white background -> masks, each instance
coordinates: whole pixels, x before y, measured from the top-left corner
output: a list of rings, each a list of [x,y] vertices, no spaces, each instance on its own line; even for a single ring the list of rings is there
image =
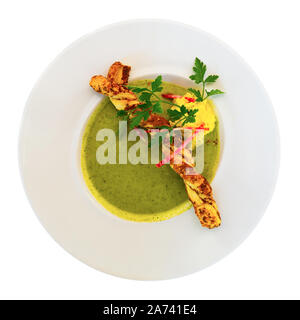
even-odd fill
[[[299,165],[300,161],[299,144],[299,129],[300,47],[299,43],[300,21],[300,3],[296,0],[277,1],[273,0],[180,1],[176,0],[150,1],[133,0],[129,1],[88,1],[63,1],[1,1],[0,8],[0,87],[1,106],[0,129],[1,138],[0,181],[0,299],[42,299],[46,298],[67,299],[256,299],[300,298],[300,253]],[[281,142],[281,164],[279,177],[274,196],[264,217],[250,237],[237,249],[223,260],[208,269],[180,279],[154,282],[141,282],[116,278],[96,271],[76,260],[62,249],[45,231],[34,214],[24,193],[19,175],[17,147],[19,129],[23,108],[31,89],[41,73],[62,49],[84,34],[107,24],[132,18],[162,18],[176,20],[194,25],[217,36],[237,51],[252,67],[262,81],[273,102],[280,128]]]

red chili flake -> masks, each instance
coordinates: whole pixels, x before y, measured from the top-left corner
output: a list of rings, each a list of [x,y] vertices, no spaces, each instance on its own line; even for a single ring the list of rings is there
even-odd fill
[[[178,98],[182,98],[183,97],[179,95],[169,94],[162,94],[162,97],[168,99],[172,99],[170,100]]]
[[[184,127],[184,129],[191,129],[189,130],[198,129],[207,131],[210,129],[208,127],[204,127],[204,124],[202,124],[198,127]]]
[[[194,102],[197,100],[195,98],[189,97],[183,97],[189,102]]]
[[[163,97],[167,99],[171,99],[182,98],[182,96],[181,95],[167,94],[162,94],[162,98]],[[188,102],[195,102],[196,100],[195,98],[189,97],[184,97]]]

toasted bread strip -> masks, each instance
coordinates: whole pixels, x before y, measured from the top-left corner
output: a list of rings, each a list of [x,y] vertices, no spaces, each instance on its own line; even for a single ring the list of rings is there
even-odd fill
[[[217,227],[221,224],[221,218],[215,201],[212,194],[212,189],[209,183],[202,175],[197,173],[190,175],[185,174],[187,168],[193,169],[192,165],[183,159],[182,164],[171,163],[170,166],[184,181],[188,196],[193,205],[196,214],[199,219],[202,226],[211,229]],[[128,80],[131,67],[130,66],[126,66],[119,62],[115,62],[110,68],[107,77],[99,76],[95,76],[91,78],[90,85],[94,90],[105,95],[107,95],[118,110],[127,110],[140,104],[137,96],[131,91],[123,85],[128,83]],[[148,128],[154,128],[162,126],[170,126],[169,121],[163,117],[156,114],[151,114],[147,121],[141,122],[141,127]]]
[[[101,75],[97,75],[92,77],[90,81],[90,86],[96,91],[102,94],[107,95],[118,110],[122,110],[131,108],[141,103],[139,101],[135,94],[127,88],[114,82],[109,81],[108,79]]]
[[[154,128],[158,128],[163,126],[167,126],[170,127],[170,124],[168,120],[163,117],[159,115],[155,114],[152,113],[148,119],[146,120],[148,121],[143,121],[140,125],[141,127],[149,129]]]
[[[174,171],[180,175],[184,182],[188,196],[194,208],[195,212],[199,219],[203,227],[206,227],[210,229],[217,227],[221,224],[221,218],[215,201],[212,193],[212,189],[208,181],[200,174],[195,173],[195,175],[186,175],[186,169],[190,166],[185,163],[179,164],[181,165],[171,163],[170,165]]]
[[[120,62],[116,62],[112,64],[108,72],[107,78],[109,82],[114,82],[121,85],[127,85],[128,83],[129,75],[131,68],[132,67],[124,65]]]
[[[194,208],[195,212],[203,227],[206,227],[210,229],[217,227],[221,224],[221,220],[219,212],[215,201],[213,197],[212,189],[208,181],[201,174],[197,173],[194,167],[194,162],[191,150],[187,149],[184,149],[183,152],[175,155],[174,149],[178,148],[171,144],[170,149],[171,157],[170,164],[171,168],[183,179],[188,196]],[[162,144],[162,150],[164,154],[164,144]],[[189,174],[187,174],[187,170],[189,170]]]

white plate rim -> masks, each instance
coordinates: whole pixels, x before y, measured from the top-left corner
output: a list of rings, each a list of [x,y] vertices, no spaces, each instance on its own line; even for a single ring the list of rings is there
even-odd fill
[[[85,39],[94,34],[108,30],[112,28],[125,26],[129,24],[145,22],[152,23],[157,23],[155,22],[177,25],[201,33],[206,34],[217,42],[218,42],[228,49],[238,59],[240,59],[249,70],[256,78],[256,80],[263,89],[269,101],[271,108],[270,110],[273,115],[272,121],[275,121],[276,132],[275,132],[277,148],[277,156],[275,160],[276,163],[274,173],[274,180],[275,182],[272,186],[270,192],[271,196],[266,200],[261,216],[244,237],[235,247],[230,253],[240,246],[241,243],[246,240],[263,216],[271,200],[276,186],[276,182],[278,178],[280,163],[280,140],[278,126],[278,122],[276,118],[275,111],[272,107],[272,103],[262,83],[259,79],[255,72],[242,57],[223,41],[211,34],[198,28],[184,23],[166,19],[132,19],[119,22],[113,23],[97,29],[94,31],[86,34],[73,42],[68,46],[59,54],[52,61],[41,74],[34,86],[26,102],[22,117],[19,135],[18,149],[19,153],[19,167],[21,178],[26,195],[31,206],[37,217],[49,235],[53,238],[45,226],[40,219],[38,214],[32,205],[29,195],[28,196],[26,185],[24,179],[21,157],[23,124],[26,116],[27,109],[36,88],[41,79],[46,75],[48,71],[65,52],[71,49]],[[104,269],[102,271],[111,275],[131,279],[135,279],[131,276],[127,277]],[[161,280],[170,279],[167,277],[159,279],[142,279],[138,278],[135,280]],[[76,256],[77,259],[94,268],[94,266],[90,265],[87,261]],[[210,266],[224,258],[228,253],[226,254],[210,264]],[[186,274],[182,274],[171,278],[181,277],[192,273],[188,273]],[[57,243],[66,249],[61,243],[54,238]],[[67,250],[73,257],[75,255]],[[209,266],[205,266],[202,270]],[[193,271],[198,273],[198,270]]]

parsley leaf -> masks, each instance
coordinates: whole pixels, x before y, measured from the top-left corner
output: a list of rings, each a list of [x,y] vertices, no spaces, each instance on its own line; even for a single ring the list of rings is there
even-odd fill
[[[150,115],[151,114],[147,111],[142,111],[144,112],[141,112],[143,116],[145,122],[146,121],[147,121]]]
[[[202,95],[200,91],[192,88],[189,88],[188,91],[189,91],[195,95],[196,97],[196,101],[201,102],[203,101]]]
[[[144,92],[140,95],[139,100],[142,101],[150,101],[150,99],[152,95],[152,93],[150,92]]]
[[[222,94],[225,93],[218,89],[213,89],[209,91],[207,89],[206,92],[207,96],[218,95],[218,94]]]
[[[145,116],[143,112],[136,112],[136,117],[135,115],[132,119],[131,117],[130,124],[130,129],[132,129],[139,125],[142,120],[144,117]]]
[[[198,111],[198,109],[190,109],[192,110],[188,110],[187,113],[186,119],[184,121],[182,125],[183,126],[187,123],[194,123],[196,122],[196,118],[195,116]]]
[[[162,91],[162,86],[161,88],[162,82],[162,77],[160,74],[151,84],[152,92],[158,92]]]
[[[128,112],[125,110],[118,110],[117,113],[117,117],[123,118],[127,119],[128,117]]]
[[[155,113],[162,113],[163,111],[161,104],[162,103],[158,101],[153,105],[152,110],[152,112]]]
[[[195,63],[193,68],[194,74],[190,76],[190,79],[194,81],[197,85],[198,84],[202,82],[203,82],[205,73],[207,68],[205,64],[198,58],[196,56],[195,61]]]
[[[183,114],[187,113],[189,111],[187,109],[183,104],[180,108],[180,112]]]
[[[176,110],[168,109],[167,112],[171,121],[173,122],[178,120],[182,117],[182,113],[179,111],[175,109]]]
[[[212,83],[216,81],[219,77],[218,75],[209,75],[205,80],[206,83]]]
[[[198,111],[198,109],[187,109],[183,104],[180,108],[180,110],[174,109],[168,109],[167,111],[171,122],[175,122],[176,123],[172,126],[175,127],[178,123],[178,125],[183,126],[188,123],[194,123],[196,120],[196,114]]]

